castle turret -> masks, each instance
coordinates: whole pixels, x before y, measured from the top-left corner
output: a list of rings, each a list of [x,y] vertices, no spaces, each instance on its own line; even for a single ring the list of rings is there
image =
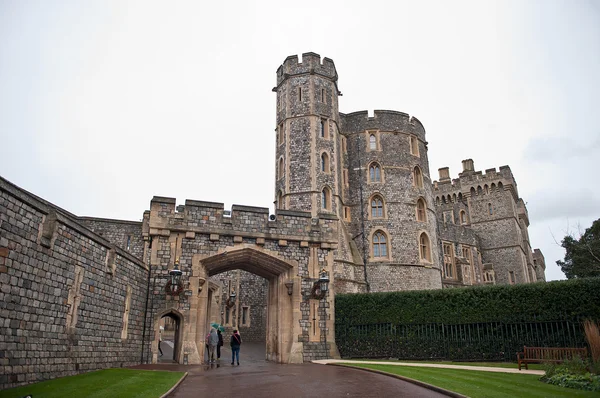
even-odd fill
[[[337,72],[333,61],[327,58],[321,59],[319,55],[311,52],[302,54],[301,63],[296,56],[289,56],[277,70],[277,85],[273,90],[277,95],[277,125],[276,164],[277,176],[275,186],[276,208],[309,211],[314,215],[320,212],[338,213],[339,179],[337,163],[338,145],[338,97],[340,93],[337,86]]]

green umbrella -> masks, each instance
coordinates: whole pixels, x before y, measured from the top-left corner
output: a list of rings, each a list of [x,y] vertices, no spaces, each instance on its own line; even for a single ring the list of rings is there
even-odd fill
[[[211,323],[211,327],[216,329],[220,329],[218,328],[221,327],[221,325],[217,323],[213,323],[215,322]]]

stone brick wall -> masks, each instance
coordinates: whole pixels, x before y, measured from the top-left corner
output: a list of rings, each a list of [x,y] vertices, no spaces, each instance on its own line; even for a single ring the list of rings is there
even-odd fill
[[[87,217],[77,217],[78,222],[94,232],[108,240],[117,246],[129,252],[137,258],[142,259],[144,251],[144,242],[142,236],[142,222],[129,221]]]
[[[111,243],[77,223],[67,214],[0,178],[0,330],[0,388],[6,388],[97,369],[134,365],[139,363],[142,350],[142,338],[147,272],[143,264],[129,253],[119,248],[111,252]],[[132,290],[126,339],[122,339],[126,292],[128,285]],[[82,273],[81,284],[74,287],[75,274]]]

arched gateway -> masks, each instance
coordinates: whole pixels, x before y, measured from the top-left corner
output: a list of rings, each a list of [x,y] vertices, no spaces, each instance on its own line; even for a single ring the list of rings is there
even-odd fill
[[[312,217],[310,213],[281,210],[274,219],[269,217],[268,209],[234,205],[230,215],[225,213],[222,204],[187,200],[185,206],[175,207],[175,199],[155,197],[151,203],[151,210],[144,216],[144,233],[153,283],[151,311],[154,315],[154,341],[152,345],[152,362],[158,362],[158,327],[160,319],[167,314],[178,321],[179,331],[174,360],[179,363],[198,364],[204,361],[205,337],[212,323],[222,323],[223,312],[231,303],[226,302],[229,292],[220,277],[234,270],[246,271],[263,279],[264,283],[254,288],[264,290],[266,314],[265,331],[266,359],[279,363],[300,363],[314,359],[336,356],[334,333],[334,291],[319,291],[319,277],[324,272],[333,280],[334,251],[337,247],[337,218],[331,215]],[[174,268],[180,269],[182,275],[180,286],[173,290],[168,283],[168,271]]]

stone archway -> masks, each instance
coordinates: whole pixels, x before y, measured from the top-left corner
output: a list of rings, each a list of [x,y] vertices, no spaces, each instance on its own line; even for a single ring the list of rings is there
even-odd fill
[[[279,363],[303,363],[302,343],[294,342],[293,336],[301,334],[300,325],[300,282],[297,265],[282,259],[276,254],[263,249],[258,249],[254,246],[239,245],[221,250],[217,254],[209,256],[194,255],[192,268],[193,272],[190,282],[191,286],[199,286],[201,280],[205,280],[214,275],[227,271],[239,269],[258,275],[268,281],[266,336],[266,359]],[[209,314],[211,303],[208,289],[202,289],[197,296],[196,309],[192,308],[191,322],[196,321],[196,345],[200,359],[204,357],[204,331],[208,329],[210,318]],[[286,282],[294,282],[291,296],[288,292]]]
[[[158,363],[158,352],[159,354],[158,346],[160,339],[160,322],[162,318],[169,317],[174,320],[175,327],[174,328],[174,334],[173,361],[177,363],[183,363],[183,358],[184,326],[184,317],[178,310],[171,308],[163,311],[157,314],[154,319],[154,339],[152,343],[152,363]]]

